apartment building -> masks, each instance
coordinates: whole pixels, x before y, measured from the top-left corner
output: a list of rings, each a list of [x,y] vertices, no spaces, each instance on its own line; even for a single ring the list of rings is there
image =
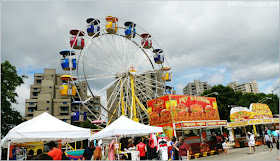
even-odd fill
[[[206,82],[202,82],[199,80],[194,80],[194,82],[188,83],[183,89],[184,96],[185,95],[191,95],[200,96],[205,90],[209,90],[211,89],[211,85],[210,85],[205,81]]]
[[[52,115],[61,120],[71,124],[71,114],[76,111],[87,112],[87,116],[92,120],[96,118],[93,115],[99,116],[100,112],[101,112],[100,107],[100,97],[96,97],[91,99],[88,103],[87,108],[83,106],[71,103],[75,101],[80,101],[80,97],[76,94],[76,95],[72,97],[68,96],[60,96],[60,87],[63,83],[60,77],[64,74],[57,74],[55,69],[48,69],[44,68],[44,73],[34,73],[34,84],[30,86],[30,99],[26,99],[25,108],[25,118],[28,120],[39,115],[44,112],[47,112]],[[82,101],[90,97],[87,94],[87,86],[86,82],[76,83],[77,90],[81,95]]]
[[[232,88],[233,88],[234,91],[241,91],[243,93],[252,93],[256,94],[260,92],[259,91],[258,85],[256,80],[252,80],[251,82],[247,82],[242,84],[238,84],[238,82],[234,81],[236,82],[232,82],[226,85],[228,86]]]

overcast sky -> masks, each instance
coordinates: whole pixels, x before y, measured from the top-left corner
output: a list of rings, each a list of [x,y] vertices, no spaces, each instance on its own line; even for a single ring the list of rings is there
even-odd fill
[[[30,84],[33,84],[33,73],[43,73],[43,68],[55,68],[58,72],[62,72],[59,62],[60,56],[59,51],[69,47],[69,29],[87,26],[85,20],[90,17],[101,18],[111,15],[133,21],[149,32],[164,50],[173,72],[174,84],[177,93],[181,94],[184,86],[195,79],[199,79],[213,85],[221,84],[225,85],[233,81],[241,83],[253,80],[257,80],[260,92],[271,93],[271,90],[279,86],[279,3],[274,1],[274,5],[247,5],[241,4],[233,5],[229,1],[225,2],[203,1],[199,2],[187,1],[146,1],[142,2],[138,1],[103,1],[92,2],[88,1],[69,1],[57,2],[53,1],[39,2],[32,1],[28,2],[17,2],[1,1],[1,62],[7,60],[17,67],[18,72],[29,76],[24,85],[17,89],[20,104],[13,106],[24,115],[25,99],[29,99],[29,92]]]

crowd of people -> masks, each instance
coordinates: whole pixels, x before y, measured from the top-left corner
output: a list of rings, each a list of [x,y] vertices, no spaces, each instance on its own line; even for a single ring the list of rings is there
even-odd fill
[[[135,154],[142,160],[189,160],[190,156],[191,146],[185,142],[185,138],[182,136],[178,139],[174,136],[171,143],[172,149],[168,155],[167,141],[165,137],[156,136],[155,134],[151,134],[148,136],[143,137],[127,138],[121,138],[119,150],[120,154],[120,160],[130,160],[135,159]],[[101,140],[95,140],[90,142],[89,146],[85,148],[83,155],[83,160],[115,160],[119,158],[116,153],[115,144],[116,139],[113,139],[110,144],[103,144]],[[39,149],[36,156],[34,156],[34,150],[28,150],[27,160],[68,160],[67,156],[66,156],[62,150],[58,148],[54,142],[50,142],[48,143],[50,150],[47,154],[43,154],[41,149]],[[230,137],[224,132],[222,135],[220,132],[216,133],[213,132],[210,138],[209,149],[212,150],[217,150],[218,154],[227,154],[227,149],[226,144]],[[279,149],[279,130],[270,130],[266,126],[263,135],[264,142],[268,147],[271,152],[273,148],[273,142],[276,142],[277,149]],[[249,153],[251,154],[255,152],[255,136],[251,132],[247,132],[247,136],[246,137],[248,141]],[[138,152],[133,154],[131,151]]]

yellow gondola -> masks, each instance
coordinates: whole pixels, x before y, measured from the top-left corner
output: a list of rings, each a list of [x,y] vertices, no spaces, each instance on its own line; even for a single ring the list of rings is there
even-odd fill
[[[169,73],[164,73],[163,77],[162,75],[162,80],[165,81],[171,81],[172,77],[172,73],[171,73],[167,72]]]
[[[114,34],[116,33],[118,29],[117,25],[118,19],[117,17],[109,16],[106,17],[107,22],[105,27],[107,32],[110,34]]]
[[[61,87],[60,85],[60,92],[61,96],[75,96],[76,94],[76,87],[70,84],[69,86],[67,83],[63,83]]]

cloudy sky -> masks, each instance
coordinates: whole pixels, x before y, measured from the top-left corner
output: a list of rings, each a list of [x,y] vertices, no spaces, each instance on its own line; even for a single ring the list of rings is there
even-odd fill
[[[13,106],[24,115],[25,99],[29,99],[29,87],[33,82],[33,73],[43,73],[43,68],[55,68],[58,72],[62,72],[59,62],[60,57],[59,51],[69,47],[69,28],[81,28],[86,25],[85,20],[90,17],[99,18],[104,18],[108,15],[112,15],[133,21],[149,32],[163,49],[172,68],[174,85],[177,93],[181,94],[184,86],[195,79],[206,81],[213,86],[219,84],[225,85],[230,82],[235,81],[241,83],[257,79],[260,92],[271,93],[271,90],[279,86],[279,14],[278,1],[271,5],[266,2],[260,5],[248,4],[233,4],[229,1],[225,2],[203,1],[199,2],[187,1],[146,1],[142,2],[138,1],[103,1],[67,1],[57,2],[53,1],[37,2],[33,1],[25,2],[17,1],[11,2],[2,0],[1,5],[1,62],[7,60],[17,67],[18,73],[28,75],[24,85],[20,86],[17,90],[20,104]]]

